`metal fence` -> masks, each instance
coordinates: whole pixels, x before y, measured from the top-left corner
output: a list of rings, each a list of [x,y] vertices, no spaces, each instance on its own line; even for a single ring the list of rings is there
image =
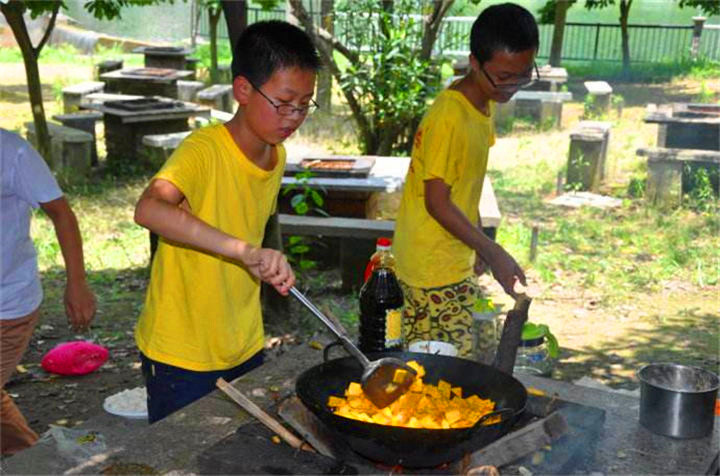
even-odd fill
[[[690,57],[692,43],[693,25],[650,25],[630,24],[628,28],[630,56],[632,62],[656,62],[681,60]],[[587,23],[568,22],[565,27],[562,56],[563,60],[591,61],[595,60],[610,61],[622,61],[621,29],[619,24]],[[446,17],[435,46],[435,53],[453,56],[465,56],[470,52],[468,47],[470,32],[474,17]],[[705,25],[700,38],[698,55],[713,60],[720,60],[720,25]],[[272,19],[286,19],[286,11],[278,9],[266,11],[258,8],[248,8],[248,23]],[[552,40],[553,25],[540,25],[540,49],[537,57],[548,59]],[[336,20],[335,35],[347,44],[346,31],[351,30],[343,25],[348,19],[338,13]],[[208,37],[207,11],[202,11],[197,34]],[[222,18],[218,26],[218,37],[227,38],[226,22]],[[313,16],[318,23],[320,15],[317,10],[310,10]]]

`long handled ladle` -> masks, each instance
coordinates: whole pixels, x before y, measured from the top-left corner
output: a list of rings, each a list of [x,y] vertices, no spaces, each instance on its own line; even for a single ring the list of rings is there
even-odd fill
[[[371,361],[354,345],[344,332],[340,331],[334,323],[317,308],[296,288],[292,287],[289,292],[296,298],[314,315],[332,331],[349,353],[360,361],[364,370],[361,379],[361,386],[367,398],[378,408],[384,408],[408,391],[416,376],[415,370],[408,366],[400,359],[391,357],[386,357]]]

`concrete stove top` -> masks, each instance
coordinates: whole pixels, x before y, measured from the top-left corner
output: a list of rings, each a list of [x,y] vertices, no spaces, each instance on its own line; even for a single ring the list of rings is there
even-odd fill
[[[151,468],[159,473],[178,471],[184,474],[199,472],[198,457],[209,448],[236,432],[239,427],[254,420],[218,391],[216,391],[150,427],[145,422],[131,421],[109,415],[98,409],[98,414],[78,428],[100,432],[106,440],[106,451],[83,462],[74,461],[63,456],[51,439],[3,461],[3,472],[9,474],[58,474],[67,471],[97,474],[114,465],[138,465]],[[564,400],[605,410],[606,421],[597,441],[594,460],[590,462],[587,471],[608,474],[705,474],[711,468],[720,448],[720,423],[716,422],[713,433],[706,438],[681,440],[656,435],[640,426],[638,418],[639,402],[637,398],[548,379],[517,376],[525,385],[542,390],[549,395],[556,394]],[[302,343],[232,383],[261,407],[268,408],[293,391],[295,379],[302,371],[322,361],[322,352]],[[263,389],[264,397],[253,397],[254,389]]]

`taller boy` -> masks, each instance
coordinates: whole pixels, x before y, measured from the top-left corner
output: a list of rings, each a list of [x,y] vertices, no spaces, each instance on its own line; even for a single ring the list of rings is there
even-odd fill
[[[538,47],[538,29],[532,14],[518,5],[506,3],[485,8],[473,24],[470,41],[470,72],[438,96],[422,121],[415,136],[410,167],[406,180],[396,226],[393,250],[396,258],[397,271],[405,293],[404,325],[408,342],[427,339],[451,342],[457,346],[461,355],[468,356],[472,348],[472,305],[479,290],[473,272],[480,274],[487,265],[507,293],[513,295],[515,280],[525,283],[523,271],[507,252],[482,232],[478,206],[487,165],[488,153],[495,140],[492,118],[495,102],[507,102],[518,89],[530,83],[535,67],[535,57]]]
[[[285,163],[285,150],[280,144],[298,128],[315,104],[312,98],[320,62],[314,46],[303,30],[284,22],[259,22],[247,28],[238,40],[233,57],[233,92],[240,108],[228,123],[199,129],[186,139],[152,180],[136,206],[135,220],[161,237],[153,262],[146,301],[135,332],[148,394],[149,422],[154,422],[210,392],[218,377],[233,379],[261,364],[264,339],[260,302],[260,280],[268,282],[285,296],[296,279],[284,256],[276,250],[260,248],[266,223],[275,209]]]

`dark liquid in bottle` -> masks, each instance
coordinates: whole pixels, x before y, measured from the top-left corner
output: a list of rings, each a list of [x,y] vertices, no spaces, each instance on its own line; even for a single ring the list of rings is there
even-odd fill
[[[374,271],[371,277],[365,284],[360,292],[360,310],[359,347],[363,352],[402,351],[402,318],[403,294],[399,284],[393,273],[388,268],[379,268]]]

